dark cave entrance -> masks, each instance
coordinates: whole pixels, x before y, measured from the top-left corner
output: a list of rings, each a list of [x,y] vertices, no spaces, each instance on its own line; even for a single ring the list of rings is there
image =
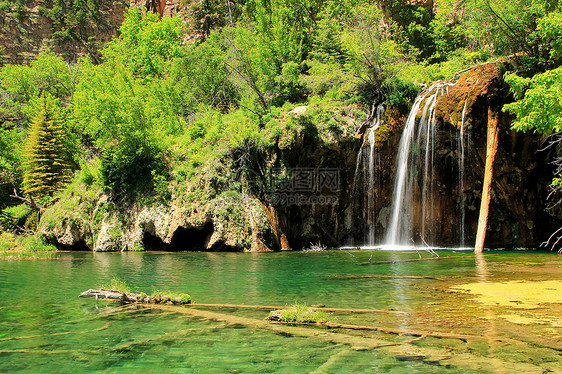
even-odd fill
[[[194,228],[185,229],[187,228],[180,227],[175,231],[169,246],[169,251],[203,251],[207,250],[207,246],[214,231],[214,227],[212,223],[209,222],[200,229]]]
[[[61,244],[55,241],[50,241],[48,240],[47,242],[56,246],[58,250],[65,251],[92,251],[92,250],[87,244],[84,240],[79,241],[74,244],[70,245]]]
[[[146,232],[143,234],[143,238],[142,243],[145,250],[152,251],[167,251],[171,250],[168,244],[164,243],[161,238],[158,237],[149,233],[150,232]]]

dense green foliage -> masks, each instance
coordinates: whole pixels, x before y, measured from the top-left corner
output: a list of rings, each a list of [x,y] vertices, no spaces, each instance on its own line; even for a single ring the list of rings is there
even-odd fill
[[[52,259],[56,257],[56,246],[46,243],[44,238],[40,235],[37,234],[25,236],[17,236],[10,233],[0,232],[0,259]]]
[[[275,146],[286,147],[296,141],[301,131],[324,141],[354,132],[353,119],[358,125],[376,103],[406,109],[422,83],[451,78],[455,72],[485,61],[514,54],[520,70],[507,77],[518,101],[507,108],[517,116],[516,127],[547,133],[560,130],[560,111],[561,5],[552,0],[498,0],[438,1],[434,8],[420,3],[393,0],[370,1],[348,0],[242,0],[197,2],[186,0],[182,4],[191,7],[187,21],[129,9],[119,35],[100,51],[71,65],[47,50],[28,66],[4,65],[0,70],[0,209],[15,203],[6,196],[15,188],[50,196],[67,176],[71,159],[81,167],[69,189],[104,191],[113,198],[138,198],[142,201],[180,199],[188,211],[197,212],[197,205],[248,192],[243,185],[260,169],[259,179],[265,174],[260,156]],[[101,0],[56,0],[48,12],[58,36],[87,42],[83,31],[90,22],[100,22]],[[49,153],[47,143],[38,139],[38,126],[49,123],[58,126],[52,137],[57,144]],[[61,168],[50,171],[49,178],[31,178],[41,168],[32,162],[41,158]],[[92,198],[68,200],[85,211],[94,214]],[[300,105],[308,105],[307,113],[299,117],[288,116],[289,111]],[[185,43],[185,32],[197,32],[201,38]],[[249,192],[259,194],[265,191],[254,185]],[[14,12],[13,6],[0,5],[1,10]],[[28,148],[24,153],[22,140],[27,139]],[[233,219],[243,233],[244,224]]]

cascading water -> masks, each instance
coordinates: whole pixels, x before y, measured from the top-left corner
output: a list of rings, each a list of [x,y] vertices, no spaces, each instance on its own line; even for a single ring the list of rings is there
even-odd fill
[[[417,97],[407,119],[399,145],[397,164],[397,171],[393,193],[393,199],[391,207],[390,224],[387,231],[386,246],[408,246],[420,239],[425,242],[431,231],[431,224],[433,220],[434,173],[435,145],[435,107],[438,97],[445,94],[453,83],[439,83],[434,85]],[[417,223],[418,231],[414,232],[414,225],[413,221],[415,216],[422,221]],[[418,121],[418,116],[423,103],[422,114]],[[422,178],[419,184],[420,173]],[[413,201],[416,196],[419,200]]]
[[[366,237],[365,244],[371,247],[375,245],[375,235],[376,213],[375,200],[376,202],[376,177],[375,172],[377,155],[375,151],[375,134],[380,125],[382,115],[384,112],[384,107],[380,104],[376,110],[376,115],[365,136],[357,157],[353,188],[354,191],[360,176],[360,166],[366,169],[363,175],[363,194],[365,197],[363,211],[365,226]]]

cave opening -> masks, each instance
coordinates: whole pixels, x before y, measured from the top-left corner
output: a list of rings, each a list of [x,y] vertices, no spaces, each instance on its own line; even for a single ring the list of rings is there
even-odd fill
[[[145,250],[150,251],[169,251],[170,249],[168,244],[164,243],[162,239],[148,232],[144,232],[142,242],[142,244]]]
[[[210,222],[204,225],[201,229],[179,227],[174,233],[169,248],[170,251],[206,251],[209,242],[214,230],[214,225]]]
[[[84,240],[77,241],[76,243],[69,245],[62,244],[55,241],[50,241],[48,240],[47,242],[56,246],[58,250],[65,251],[91,251],[91,249]]]

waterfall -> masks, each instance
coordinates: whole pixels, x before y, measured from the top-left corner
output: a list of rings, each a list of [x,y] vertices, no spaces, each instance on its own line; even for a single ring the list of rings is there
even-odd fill
[[[376,109],[375,117],[363,138],[363,142],[357,156],[356,167],[353,185],[355,191],[360,175],[361,166],[363,166],[363,194],[364,198],[363,207],[363,219],[365,223],[365,245],[371,247],[375,245],[376,205],[375,207],[376,197],[376,160],[378,156],[375,150],[376,131],[380,126],[382,114],[384,113],[384,107],[380,104]]]
[[[390,224],[387,233],[386,244],[390,246],[408,246],[420,236],[423,241],[431,229],[428,225],[432,220],[434,188],[433,168],[435,152],[435,105],[439,96],[448,91],[448,87],[455,85],[451,83],[439,83],[432,86],[417,97],[408,116],[399,145],[397,161],[397,171],[393,193],[393,200],[391,206]],[[421,219],[420,232],[413,232],[413,222],[415,209],[419,209]],[[416,185],[417,178],[423,170],[422,183]],[[414,195],[419,196],[421,206],[414,201]],[[418,121],[418,115],[423,104],[421,116]]]

